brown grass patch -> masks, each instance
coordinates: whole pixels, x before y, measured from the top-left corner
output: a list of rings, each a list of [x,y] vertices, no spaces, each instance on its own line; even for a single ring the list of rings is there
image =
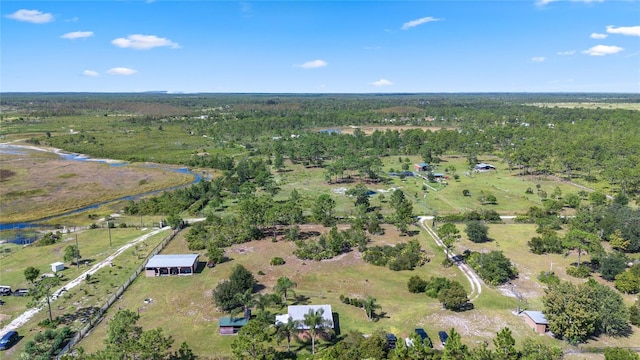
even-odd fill
[[[2,177],[3,185],[0,189],[0,210],[3,222],[27,221],[61,213],[104,201],[112,200],[125,196],[138,194],[187,183],[192,181],[192,176],[163,169],[143,167],[135,164],[115,167],[107,164],[88,161],[84,162],[65,160],[56,157],[42,156],[29,151],[29,155],[22,155],[3,154],[2,159]]]

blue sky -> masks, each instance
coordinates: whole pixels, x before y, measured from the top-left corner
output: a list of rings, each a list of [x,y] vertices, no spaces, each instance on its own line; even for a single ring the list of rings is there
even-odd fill
[[[50,91],[55,92],[126,92],[149,91],[194,92],[328,93],[464,92],[640,92],[640,0],[552,0],[454,1],[263,1],[245,2],[223,1],[6,1],[2,2],[0,25],[0,92]]]

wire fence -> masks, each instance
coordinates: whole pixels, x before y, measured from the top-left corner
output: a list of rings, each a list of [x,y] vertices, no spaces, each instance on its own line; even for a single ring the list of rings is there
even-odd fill
[[[142,263],[134,272],[116,291],[106,302],[101,308],[90,317],[88,319],[85,326],[77,332],[74,336],[60,352],[55,359],[60,359],[63,355],[67,353],[97,325],[103,320],[104,315],[107,311],[133,282],[144,269],[147,262],[150,258],[156,255],[165,248],[168,243],[178,234],[180,230],[174,230],[171,234],[166,237],[147,255]]]

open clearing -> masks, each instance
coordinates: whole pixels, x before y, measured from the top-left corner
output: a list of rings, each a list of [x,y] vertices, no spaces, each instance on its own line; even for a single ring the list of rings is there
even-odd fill
[[[13,222],[33,220],[65,212],[101,202],[185,184],[193,181],[193,176],[155,167],[150,167],[139,164],[123,166],[116,166],[90,161],[82,161],[64,160],[52,153],[26,149],[17,153],[2,154],[0,165],[3,174],[0,189],[0,206],[1,222]]]

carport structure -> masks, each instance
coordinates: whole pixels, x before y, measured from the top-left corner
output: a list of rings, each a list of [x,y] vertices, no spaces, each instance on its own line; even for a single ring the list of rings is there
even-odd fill
[[[192,275],[196,270],[198,263],[199,254],[170,254],[168,255],[155,255],[148,261],[145,267],[145,275],[148,277],[182,275]]]

